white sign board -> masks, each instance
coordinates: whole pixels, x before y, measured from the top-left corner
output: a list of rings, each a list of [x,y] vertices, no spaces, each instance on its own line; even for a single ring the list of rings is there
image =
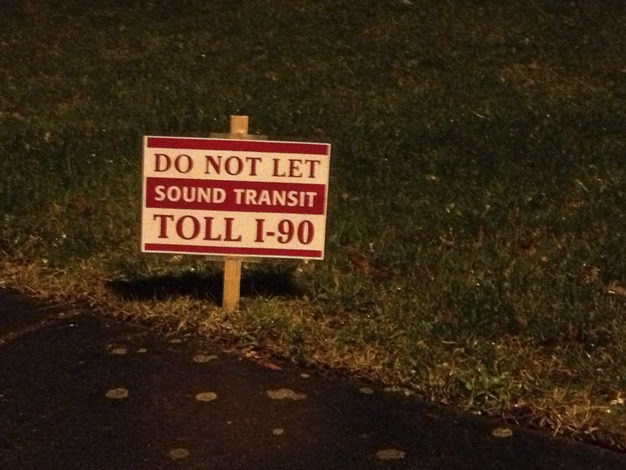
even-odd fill
[[[142,252],[216,255],[223,256],[299,258],[323,259],[324,252],[330,152],[330,144],[249,140],[146,136],[144,140],[143,171]]]

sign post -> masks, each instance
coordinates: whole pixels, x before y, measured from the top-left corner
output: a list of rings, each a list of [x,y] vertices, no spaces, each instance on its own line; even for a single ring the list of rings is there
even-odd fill
[[[223,309],[229,313],[235,311],[238,307],[240,296],[240,287],[242,263],[241,258],[229,256],[225,258],[224,262],[223,283],[223,296],[222,301]],[[249,120],[248,116],[239,116],[235,115],[230,117],[230,137],[233,139],[245,139],[248,135]]]
[[[324,253],[330,157],[330,145],[322,143],[292,142],[257,140],[248,135],[248,116],[231,116],[230,134],[212,134],[212,138],[144,136],[142,231],[141,252],[213,255],[224,259],[223,309],[234,312],[238,305],[240,294],[241,263],[243,258],[260,257],[323,259]]]

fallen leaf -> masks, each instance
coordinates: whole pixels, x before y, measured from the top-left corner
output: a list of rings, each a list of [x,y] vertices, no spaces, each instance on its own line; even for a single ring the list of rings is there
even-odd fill
[[[127,348],[123,347],[119,347],[112,349],[110,352],[110,354],[115,355],[123,355],[127,354],[128,351]]]
[[[106,392],[106,397],[110,399],[124,399],[128,397],[129,393],[127,389],[123,388],[113,388],[115,389],[111,389]]]
[[[510,428],[500,427],[501,428],[497,428],[492,431],[492,434],[494,437],[503,438],[513,437],[513,432]]]
[[[363,387],[359,389],[360,391],[361,392],[365,394],[373,394],[374,392],[374,390],[372,388],[368,387]]]
[[[190,451],[184,448],[174,448],[176,449],[171,449],[169,452],[169,457],[173,460],[178,460],[186,458],[190,455]]]
[[[626,296],[626,288],[618,285],[616,281],[611,281],[607,287],[607,293],[615,295],[624,296]]]
[[[202,392],[197,394],[196,395],[195,397],[197,401],[199,401],[208,402],[217,399],[217,394],[213,392]]]
[[[376,452],[376,457],[381,460],[396,460],[405,458],[405,452],[401,450],[393,448],[389,448],[381,450]]]
[[[595,283],[599,278],[601,272],[600,268],[593,266],[588,266],[584,265],[579,275],[580,279],[583,284],[588,285]]]
[[[281,399],[297,400],[301,400],[307,397],[305,394],[301,394],[297,393],[292,390],[284,388],[274,390],[268,390],[267,393],[268,397],[272,399],[283,400]]]
[[[278,365],[273,362],[268,358],[261,355],[255,351],[250,351],[245,354],[247,358],[260,365],[268,369],[275,370],[282,370],[282,368]]]
[[[77,215],[81,215],[83,216],[92,214],[94,212],[94,208],[92,204],[84,198],[79,196],[70,200],[67,207],[74,211]]]
[[[256,362],[260,365],[268,369],[273,370],[282,370],[282,367],[281,367],[268,359],[261,358]]]
[[[348,245],[344,250],[353,267],[375,280],[384,280],[392,276],[389,268],[378,263],[373,262],[363,253],[356,248]]]
[[[280,435],[284,434],[284,430],[281,428],[275,428],[272,430],[272,434],[277,436]]]
[[[56,215],[60,214],[64,212],[64,208],[55,202],[52,202],[50,205],[48,210],[54,215]]]
[[[198,354],[193,357],[193,361],[197,363],[207,363],[211,361],[212,360],[217,358],[217,356],[213,355]]]

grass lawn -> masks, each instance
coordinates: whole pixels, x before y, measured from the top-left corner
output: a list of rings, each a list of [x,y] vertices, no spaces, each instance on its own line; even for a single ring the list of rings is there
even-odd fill
[[[626,12],[623,1],[539,0],[492,2],[370,0],[210,1],[0,0],[0,286],[64,301],[86,303],[109,313],[145,321],[166,333],[185,331],[245,351],[278,356],[371,379],[396,390],[470,411],[498,417],[626,450]],[[219,308],[220,265],[195,256],[141,255],[139,245],[141,200],[141,148],[143,135],[207,136],[211,132],[226,132],[231,114],[250,115],[251,133],[267,134],[271,139],[328,142],[333,144],[326,251],[324,262],[270,261],[245,265],[241,309],[228,315]]]

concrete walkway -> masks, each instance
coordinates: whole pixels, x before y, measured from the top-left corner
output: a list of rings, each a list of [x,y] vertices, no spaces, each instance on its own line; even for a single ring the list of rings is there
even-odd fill
[[[412,401],[369,385],[287,365],[249,360],[217,351],[211,344],[183,338],[168,340],[142,327],[90,313],[43,307],[30,299],[0,291],[0,469],[359,469],[382,468],[435,469],[581,469],[626,469],[626,455],[587,445],[567,441],[479,417],[460,415],[439,407]]]

